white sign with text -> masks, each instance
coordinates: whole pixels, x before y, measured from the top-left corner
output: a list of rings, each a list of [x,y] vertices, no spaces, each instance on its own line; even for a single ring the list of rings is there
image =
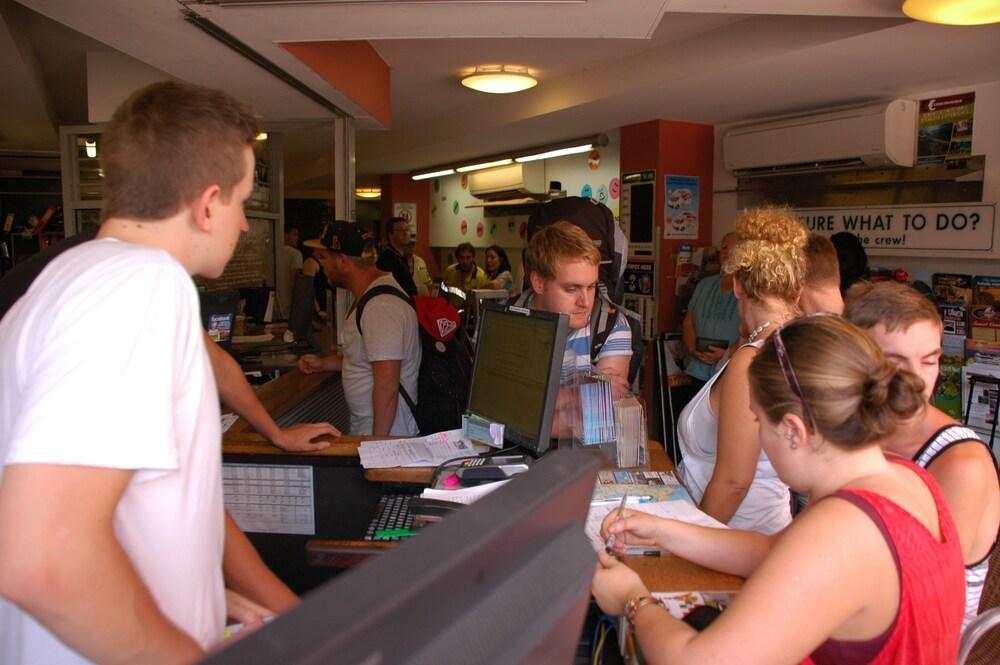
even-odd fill
[[[958,256],[982,257],[995,254],[995,232],[996,204],[939,204],[941,205],[826,208],[795,208],[795,213],[810,230],[826,235],[845,231],[857,234],[869,254],[913,255]]]

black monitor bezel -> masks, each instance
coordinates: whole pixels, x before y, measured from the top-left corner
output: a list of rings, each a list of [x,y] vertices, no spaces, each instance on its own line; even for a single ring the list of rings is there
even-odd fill
[[[467,415],[491,420],[491,415],[475,413],[471,408],[472,399],[480,366],[480,351],[482,343],[483,328],[490,316],[516,316],[545,320],[554,324],[555,336],[546,379],[545,400],[537,430],[532,432],[523,432],[510,427],[504,422],[504,442],[520,447],[539,458],[551,448],[551,434],[557,396],[559,388],[569,322],[566,315],[511,305],[502,305],[491,303],[483,303],[480,312],[476,336],[476,352],[469,387],[469,398],[466,411]]]

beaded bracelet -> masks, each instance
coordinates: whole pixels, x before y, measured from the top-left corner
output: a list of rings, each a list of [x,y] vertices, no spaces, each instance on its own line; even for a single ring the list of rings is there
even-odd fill
[[[650,604],[654,604],[666,610],[664,601],[655,597],[646,595],[647,596],[635,596],[629,599],[625,606],[625,617],[630,626],[633,626],[636,613],[643,607]]]

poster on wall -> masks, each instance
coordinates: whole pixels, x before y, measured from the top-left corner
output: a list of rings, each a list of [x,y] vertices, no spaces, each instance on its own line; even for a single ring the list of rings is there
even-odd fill
[[[795,214],[812,231],[827,235],[844,231],[856,234],[869,254],[917,256],[927,253],[936,256],[969,256],[995,254],[995,204],[939,204],[941,205],[795,209]]]
[[[918,165],[956,162],[970,157],[972,153],[973,123],[975,92],[969,92],[961,94],[922,100],[919,107],[917,161]]]
[[[699,219],[700,181],[698,176],[664,175],[664,182],[664,238],[697,238],[699,229]]]
[[[397,217],[401,217],[407,221],[409,228],[409,236],[411,241],[415,243],[417,235],[417,204],[412,202],[396,202],[393,206],[393,216]]]

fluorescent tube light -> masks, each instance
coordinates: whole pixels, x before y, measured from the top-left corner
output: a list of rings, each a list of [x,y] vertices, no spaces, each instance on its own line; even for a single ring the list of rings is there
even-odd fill
[[[455,169],[449,168],[447,169],[440,170],[432,172],[424,173],[411,176],[412,180],[422,180],[442,176],[450,175],[455,173]]]
[[[521,163],[557,157],[585,152],[589,151],[593,148],[593,144],[589,143],[588,144],[577,146],[553,150],[541,153],[523,156],[515,158],[516,162]]]
[[[510,158],[503,159],[471,165],[463,166],[456,168],[455,171],[462,173],[479,170],[495,167],[509,165],[514,161]]]

